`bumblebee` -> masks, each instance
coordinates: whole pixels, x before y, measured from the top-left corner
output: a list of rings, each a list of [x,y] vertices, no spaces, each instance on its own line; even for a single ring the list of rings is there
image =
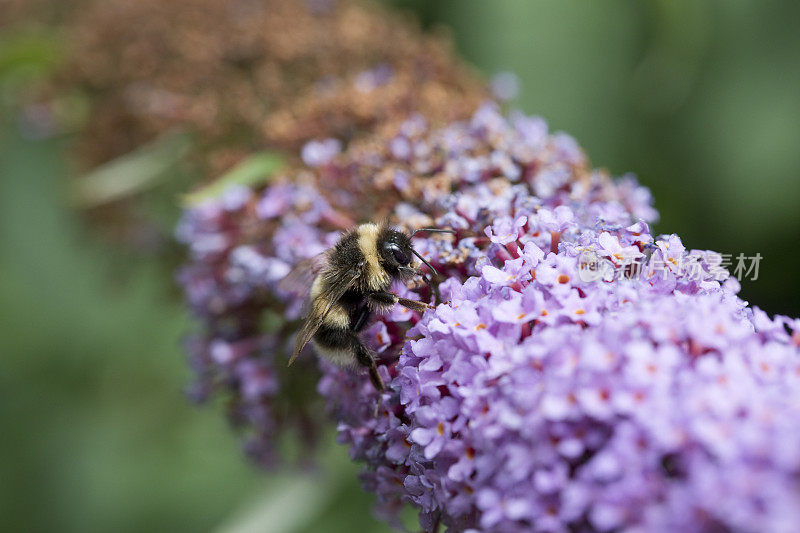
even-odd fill
[[[383,224],[365,223],[344,234],[333,247],[319,256],[301,263],[281,282],[285,287],[303,278],[312,279],[309,297],[309,309],[305,321],[297,335],[293,352],[289,362],[290,366],[309,341],[313,341],[317,352],[339,366],[361,365],[368,368],[371,381],[377,390],[384,390],[384,384],[377,370],[374,353],[363,344],[358,334],[368,324],[373,312],[387,312],[396,304],[421,312],[431,307],[425,303],[400,297],[388,291],[395,280],[406,281],[423,272],[413,264],[415,255],[436,275],[435,269],[411,246],[412,236],[421,231],[453,233],[452,230],[420,229],[409,235]]]

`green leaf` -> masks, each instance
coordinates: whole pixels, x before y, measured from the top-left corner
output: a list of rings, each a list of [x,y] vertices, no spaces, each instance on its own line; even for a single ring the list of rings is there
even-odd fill
[[[80,207],[89,208],[94,207],[135,195],[156,186],[170,175],[169,171],[185,156],[191,145],[190,134],[178,131],[171,131],[163,134],[154,140],[129,153],[104,164],[75,181],[72,193],[73,202]]]
[[[284,164],[284,160],[277,154],[270,152],[259,152],[249,157],[209,184],[183,196],[184,205],[191,206],[219,196],[228,188],[235,185],[242,185],[250,187],[267,183]]]

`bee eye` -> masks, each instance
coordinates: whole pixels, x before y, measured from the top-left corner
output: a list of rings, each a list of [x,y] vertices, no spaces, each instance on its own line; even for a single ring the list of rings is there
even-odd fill
[[[398,264],[405,265],[409,263],[410,259],[407,254],[398,248],[393,249],[393,255]]]
[[[407,265],[410,261],[409,255],[404,252],[400,247],[393,243],[389,243],[384,247],[387,251],[391,252],[392,256],[397,263],[401,265]]]

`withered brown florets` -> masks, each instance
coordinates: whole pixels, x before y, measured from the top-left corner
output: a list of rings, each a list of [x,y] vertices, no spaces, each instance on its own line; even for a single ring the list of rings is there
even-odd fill
[[[51,88],[51,95],[76,90],[86,93],[91,106],[86,126],[80,137],[79,152],[88,168],[123,154],[175,126],[185,126],[197,133],[211,175],[228,168],[237,152],[267,147],[296,151],[309,139],[334,136],[346,142],[360,134],[402,120],[411,112],[421,112],[431,121],[443,123],[469,115],[486,93],[485,85],[455,58],[445,37],[425,34],[411,21],[377,6],[345,1],[332,2],[321,7],[295,0],[137,0],[105,0],[75,11],[66,28],[67,62]]]

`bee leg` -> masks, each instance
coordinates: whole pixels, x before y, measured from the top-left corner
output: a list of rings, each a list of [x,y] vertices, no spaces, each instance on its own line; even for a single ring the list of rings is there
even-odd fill
[[[441,297],[438,284],[434,284],[431,278],[427,276],[421,275],[424,281],[431,291],[434,296],[434,301],[435,305],[441,304]]]
[[[370,379],[373,385],[378,392],[382,392],[385,390],[385,386],[381,377],[378,372],[376,365],[375,365],[374,360],[372,364],[369,368],[369,373]]]
[[[433,307],[425,303],[400,297],[388,292],[372,292],[367,295],[369,305],[374,308],[381,310],[381,309],[385,310],[393,305],[397,303],[407,308],[421,313]]]
[[[376,399],[375,406],[373,412],[373,418],[378,418],[381,402],[381,398],[380,396]]]
[[[373,309],[380,311],[389,311],[400,299],[394,294],[384,291],[377,291],[375,292],[371,292],[367,294],[367,304]]]
[[[370,379],[375,388],[380,392],[385,391],[385,386],[377,368],[374,355],[361,341],[355,333],[352,333],[352,342],[353,349],[356,359],[359,364],[368,368]]]
[[[353,321],[353,325],[352,329],[357,332],[361,331],[366,325],[371,314],[371,311],[368,306],[364,306],[358,310]]]
[[[442,303],[441,297],[438,284],[435,284],[431,283],[430,285],[432,289],[434,295],[434,299],[435,305]]]
[[[435,307],[428,304],[419,301],[402,298],[398,298],[398,303],[403,306],[409,309],[422,313],[428,309],[432,309]]]

